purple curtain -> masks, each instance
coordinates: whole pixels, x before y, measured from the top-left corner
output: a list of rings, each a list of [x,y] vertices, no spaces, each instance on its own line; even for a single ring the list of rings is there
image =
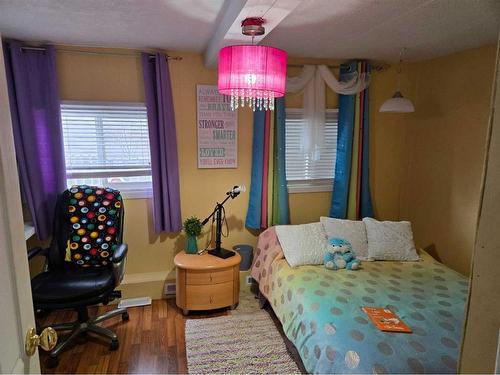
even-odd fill
[[[38,238],[44,240],[51,237],[56,200],[58,195],[66,189],[66,178],[59,98],[55,64],[55,51],[53,46],[45,46],[40,50],[24,49],[23,43],[16,41],[5,41],[4,46],[4,53],[15,147],[23,199],[27,204],[32,217]]]
[[[153,217],[155,232],[176,232],[182,229],[180,205],[179,178],[175,120],[168,63],[165,55],[158,53],[154,55],[142,53],[142,62],[148,120],[153,188]]]

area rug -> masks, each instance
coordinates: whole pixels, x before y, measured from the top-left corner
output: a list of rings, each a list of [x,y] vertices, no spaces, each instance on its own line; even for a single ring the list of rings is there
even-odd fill
[[[224,373],[245,374],[301,373],[288,353],[285,344],[272,319],[266,311],[259,310],[246,306],[245,311],[253,310],[252,313],[238,313],[220,317],[203,319],[191,319],[186,321],[185,335],[186,339],[186,351],[189,374]]]

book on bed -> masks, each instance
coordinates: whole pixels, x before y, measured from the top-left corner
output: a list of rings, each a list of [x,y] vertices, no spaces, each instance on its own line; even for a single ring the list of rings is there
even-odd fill
[[[362,310],[366,313],[377,328],[383,331],[394,332],[411,333],[412,331],[397,315],[390,310],[386,308],[378,307],[362,307]]]

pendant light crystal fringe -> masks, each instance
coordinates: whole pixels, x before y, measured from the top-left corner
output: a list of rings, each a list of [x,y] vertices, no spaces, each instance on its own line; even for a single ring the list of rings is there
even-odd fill
[[[236,110],[240,107],[245,107],[245,105],[252,109],[253,111],[258,110],[274,110],[274,92],[258,92],[257,90],[249,89],[231,89],[230,102],[230,106],[232,110]]]

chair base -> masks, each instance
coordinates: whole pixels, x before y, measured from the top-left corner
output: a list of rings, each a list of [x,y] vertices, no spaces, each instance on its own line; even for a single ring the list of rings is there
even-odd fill
[[[109,329],[99,326],[98,324],[115,316],[122,315],[122,321],[129,321],[129,316],[126,308],[119,308],[117,309],[108,311],[103,314],[90,319],[88,318],[87,309],[78,310],[78,320],[73,322],[53,324],[49,326],[58,332],[67,331],[71,331],[70,335],[63,341],[58,342],[56,346],[50,353],[49,358],[47,363],[47,367],[52,368],[58,366],[58,355],[69,346],[82,334],[89,332],[110,339],[109,351],[117,350],[119,346],[118,338],[115,332]],[[44,329],[41,327],[40,331]]]

